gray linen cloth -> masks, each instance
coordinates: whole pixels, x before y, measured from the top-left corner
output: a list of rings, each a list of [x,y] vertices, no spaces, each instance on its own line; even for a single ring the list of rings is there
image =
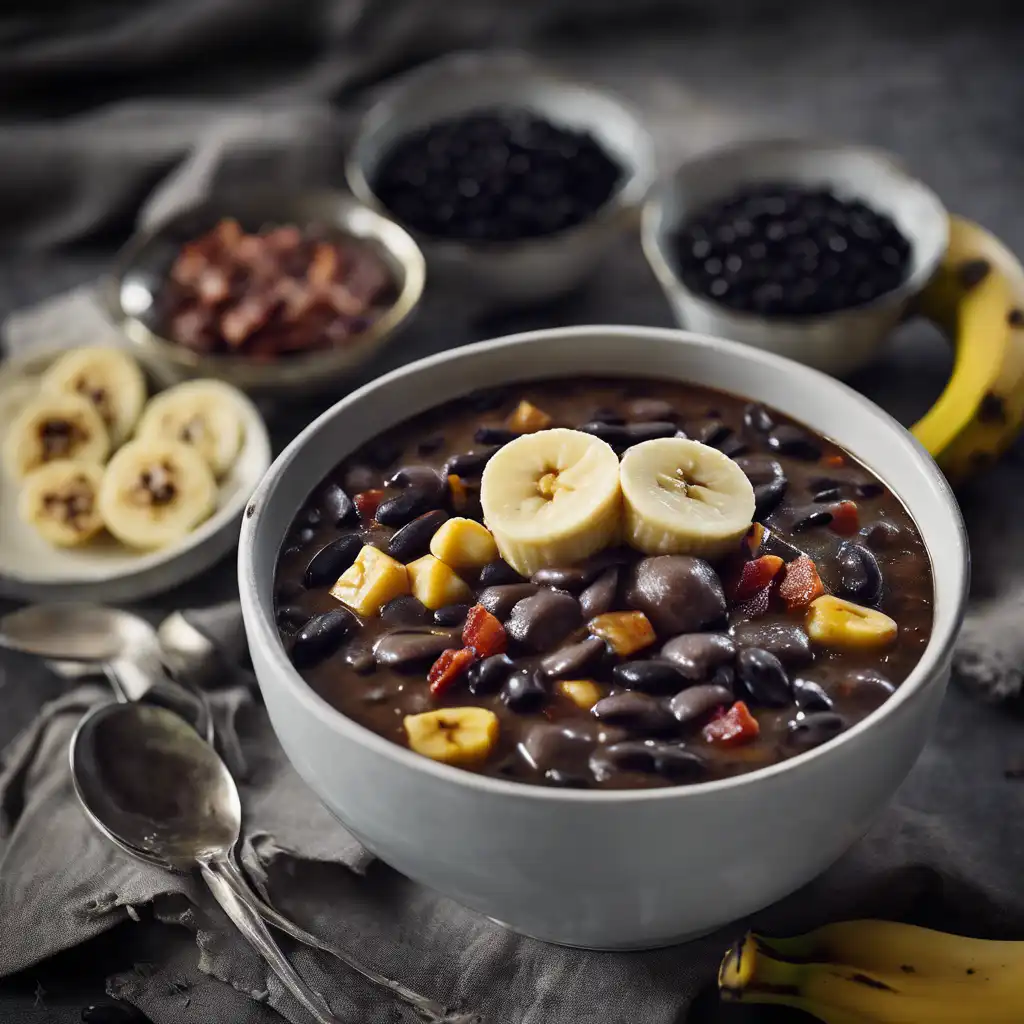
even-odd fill
[[[339,144],[351,131],[352,98],[394,69],[454,45],[539,41],[547,29],[594,19],[619,5],[591,3],[449,4],[439,19],[434,4],[407,2],[281,4],[238,0],[193,0],[161,19],[158,4],[141,3],[39,31],[42,14],[26,3],[20,28],[0,35],[0,93],[14,97],[47,80],[60,125],[0,124],[0,203],[8,238],[36,248],[116,229],[173,164],[179,167],[142,209],[141,220],[158,217],[219,182],[223,188],[254,173],[292,182],[335,175]],[[266,715],[242,676],[215,698],[224,729],[231,720],[249,769],[243,782],[246,870],[278,906],[308,927],[439,1000],[482,1011],[492,1022],[681,1022],[712,977],[723,947],[746,922],[680,949],[628,955],[565,951],[512,935],[370,860],[294,776],[267,724]],[[160,953],[108,982],[110,991],[138,1005],[157,1024],[304,1020],[193,879],[168,875],[133,863],[91,829],[75,803],[66,768],[66,742],[81,711],[104,694],[97,687],[73,690],[28,658],[0,656],[0,697],[4,718],[26,728],[0,761],[0,978],[121,923],[161,937]],[[1010,101],[993,106],[986,88],[955,95],[943,68],[979,53],[986,71],[1017,55],[1011,36],[935,20],[930,4],[920,8],[932,45],[905,50],[873,33],[866,0],[841,12],[798,3],[806,47],[792,52],[782,77],[769,59],[786,38],[783,24],[751,17],[736,41],[746,4],[724,5],[723,25],[638,45],[623,36],[575,50],[568,60],[635,100],[655,128],[663,162],[738,135],[835,126],[897,147],[906,134],[892,123],[889,95],[963,113],[958,160],[928,161],[934,183],[1017,244],[1024,241],[1024,224],[998,205],[998,188],[964,193],[963,182],[988,184],[997,161],[979,126],[1018,141]],[[794,932],[834,917],[879,915],[994,936],[1021,936],[1024,908],[1016,851],[1024,844],[1024,819],[1006,809],[1019,805],[1019,722],[953,689],[931,745],[876,827],[832,869],[800,893],[755,917],[759,928]],[[1024,529],[1012,504],[992,497],[1020,493],[1020,449],[960,495],[975,555],[975,598],[958,656],[960,678],[991,699],[1013,698],[1021,690]],[[491,332],[566,321],[667,322],[667,314],[632,242],[621,249],[587,298],[492,324],[466,325],[453,304],[431,297],[419,327],[369,375],[397,362]],[[928,338],[913,330],[897,339],[882,368],[854,382],[909,423],[924,409],[944,369]],[[11,320],[7,333],[11,348],[109,338],[86,289]],[[394,1008],[329,959],[291,947],[298,965],[345,1020],[371,1023],[397,1020]],[[175,102],[145,95],[81,113],[68,103],[98,60],[110,70],[99,91],[113,94],[117,75],[141,75],[149,64],[181,73]],[[256,38],[326,39],[325,56],[301,66],[277,64],[258,81],[225,42],[235,32],[241,49]],[[178,599],[204,601],[206,591],[231,592],[231,566],[223,566]],[[937,157],[949,139],[916,121],[907,143]],[[186,102],[189,58],[204,61],[203,98]],[[196,616],[220,641],[236,634],[222,610]],[[821,79],[821,65],[861,68],[870,59],[869,75]],[[674,70],[684,58],[700,93],[683,86]],[[744,73],[720,74],[732,60]],[[279,442],[298,424],[280,424]]]

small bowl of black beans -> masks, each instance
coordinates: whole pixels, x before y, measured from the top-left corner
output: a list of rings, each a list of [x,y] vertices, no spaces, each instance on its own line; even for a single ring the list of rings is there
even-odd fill
[[[402,224],[415,237],[426,255],[430,275],[457,281],[484,304],[515,305],[552,299],[581,285],[623,233],[636,228],[642,203],[656,176],[653,143],[639,119],[615,97],[567,78],[518,53],[464,53],[438,60],[407,75],[365,115],[345,170],[350,188],[360,200]]]
[[[781,354],[840,377],[868,364],[935,271],[948,244],[948,214],[936,195],[886,154],[867,147],[788,140],[741,143],[685,163],[654,190],[643,211],[643,248],[680,324],[688,329],[740,341]]]

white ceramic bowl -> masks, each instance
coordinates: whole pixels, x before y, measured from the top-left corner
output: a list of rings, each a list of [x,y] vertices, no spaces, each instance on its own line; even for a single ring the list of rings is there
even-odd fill
[[[900,167],[887,153],[866,147],[791,140],[740,143],[686,162],[656,186],[645,205],[642,217],[642,241],[645,255],[661,285],[681,327],[742,342],[777,353],[837,376],[844,376],[868,364],[905,313],[910,302],[931,278],[948,246],[948,214],[935,193]],[[911,267],[904,284],[874,301],[832,314],[798,319],[769,318],[730,309],[691,291],[678,277],[672,236],[693,210],[744,186],[760,182],[789,182],[831,189],[842,198],[857,198],[892,218],[912,246]]]
[[[573,228],[547,236],[508,243],[471,243],[433,238],[410,230],[426,256],[431,277],[458,281],[464,293],[476,295],[481,303],[499,306],[546,300],[572,289],[594,270],[614,242],[638,222],[640,206],[656,174],[653,142],[636,114],[618,99],[582,83],[571,80],[519,53],[462,53],[439,59],[401,78],[365,116],[346,164],[347,181],[356,197],[388,216],[395,216],[379,201],[371,185],[379,161],[393,143],[409,132],[444,119],[489,107],[511,106],[530,110],[559,125],[589,131],[625,171],[621,182],[606,204],[586,221]]]
[[[816,371],[741,345],[671,330],[619,327],[580,327],[535,332],[461,348],[408,365],[349,395],[308,427],[275,462],[246,512],[240,541],[239,580],[246,631],[256,672],[275,731],[299,774],[347,827],[373,852],[403,873],[522,933],[558,943],[605,949],[652,947],[702,933],[761,908],[802,886],[834,861],[867,829],[905,777],[923,747],[944,693],[968,583],[968,548],[958,508],[939,469],[908,432],[866,398]],[[713,386],[778,407],[862,458],[904,501],[927,542],[935,579],[935,624],[924,657],[908,679],[880,709],[830,743],[777,765],[731,779],[689,786],[628,792],[565,791],[496,780],[432,762],[380,737],[338,713],[306,685],[287,659],[273,620],[273,577],[279,549],[301,501],[340,459],[380,431],[418,412],[483,386],[548,377],[565,377],[570,388],[582,373],[615,377],[644,376]]]

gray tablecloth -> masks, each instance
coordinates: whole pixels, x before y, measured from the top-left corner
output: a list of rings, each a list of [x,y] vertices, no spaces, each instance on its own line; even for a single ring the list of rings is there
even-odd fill
[[[0,125],[0,205],[9,229],[26,247],[117,230],[157,178],[193,144],[217,138],[215,125],[249,123],[252,111],[235,100],[254,93],[253,59],[240,60],[238,50],[278,34],[298,46],[328,24],[326,56],[317,61],[269,60],[258,91],[274,97],[275,133],[304,125],[298,145],[264,148],[260,159],[281,174],[330,173],[335,151],[308,145],[311,125],[327,125],[343,141],[365,81],[454,41],[526,41],[625,94],[646,112],[664,162],[737,135],[812,131],[872,141],[900,152],[958,210],[991,225],[1018,251],[1024,250],[1024,218],[1015,205],[1015,173],[1024,143],[1020,130],[1019,21],[997,21],[984,1],[961,11],[860,2],[834,6],[754,3],[687,6],[668,27],[641,19],[604,31],[558,33],[559,13],[531,4],[484,9],[467,1],[439,20],[412,3],[337,6],[209,3],[178,6],[174,15],[201,35],[154,30],[167,24],[155,4],[118,12],[130,28],[67,23],[46,41],[29,28],[35,12],[26,12],[22,57],[1,65],[0,92],[17,98],[43,80],[55,83],[44,102],[66,118],[59,123]],[[266,858],[268,891],[286,911],[430,993],[484,1009],[493,1021],[672,1021],[682,1016],[712,972],[727,935],[663,953],[625,956],[566,953],[509,935],[375,864],[364,877],[328,857],[299,860],[289,854]],[[1003,776],[1020,752],[1018,721],[953,691],[934,741],[878,826],[834,870],[758,920],[764,926],[797,930],[830,916],[879,913],[987,934],[1021,934],[1024,918],[1015,851],[1022,845],[1018,783]],[[17,830],[39,849],[64,852],[45,861],[51,871],[96,848],[83,831],[64,844],[27,813],[68,792],[57,766],[72,712],[55,716],[43,757],[8,790],[0,839],[0,890],[24,923],[16,939],[20,956],[128,919],[130,902],[149,941],[160,936],[152,962],[111,981],[111,989],[137,1003],[157,1022],[276,1019],[252,994],[266,992],[273,1005],[289,1010],[252,956],[238,946],[194,889],[190,915],[170,896],[136,907],[131,898],[99,901],[88,916],[47,900],[47,875],[14,872]],[[1019,447],[995,471],[969,485],[961,495],[975,558],[974,601],[961,661],[988,694],[1020,688],[1019,601],[1024,530],[1011,500],[1023,482]],[[467,323],[454,296],[432,295],[416,328],[367,373],[488,334],[556,323],[601,322],[668,323],[668,313],[633,240],[628,240],[586,291],[549,308],[489,322]],[[927,329],[913,325],[895,338],[882,363],[853,382],[909,423],[929,405],[949,369],[949,355]],[[3,660],[0,677],[7,735],[60,687],[24,662]],[[341,972],[301,960],[352,1021],[392,1020],[391,1014]],[[229,563],[143,609],[148,615],[233,595],[232,568]],[[18,304],[56,289],[39,272],[69,265],[40,253],[8,262]],[[136,96],[76,115],[72,93],[97,58],[107,70],[93,85],[103,97]],[[138,880],[107,850],[104,871],[77,894],[83,905],[110,893],[108,870],[129,893]],[[125,76],[138,83],[147,63],[166,72],[151,91],[175,89],[174,99],[124,87]],[[255,707],[247,718],[246,740],[272,752],[276,748]],[[212,76],[199,89],[180,68],[191,57]],[[25,1020],[61,1020],[44,1006],[24,1006]],[[279,442],[298,424],[279,423]],[[65,930],[42,927],[56,918]]]

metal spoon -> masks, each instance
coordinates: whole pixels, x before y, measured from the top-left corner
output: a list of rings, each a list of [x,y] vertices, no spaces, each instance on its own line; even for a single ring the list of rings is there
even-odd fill
[[[28,605],[0,617],[0,647],[43,658],[61,674],[71,679],[100,673],[106,676],[117,699],[122,703],[143,699],[167,705],[185,717],[206,739],[212,739],[213,720],[205,700],[199,692],[167,677],[162,662],[161,648],[155,629],[142,618],[120,609],[84,602]]]
[[[340,1024],[321,997],[310,988],[282,954],[264,923],[269,922],[297,940],[334,955],[357,973],[415,1010],[420,1019],[434,1024],[480,1024],[476,1014],[448,1014],[443,1006],[377,973],[289,921],[252,891],[231,856],[241,832],[241,810],[237,786],[216,751],[173,713],[162,707],[142,704],[105,704],[85,714],[70,743],[71,772],[77,796],[94,825],[124,851],[144,861],[176,871],[198,869],[225,912],[299,1002],[319,1024]]]

